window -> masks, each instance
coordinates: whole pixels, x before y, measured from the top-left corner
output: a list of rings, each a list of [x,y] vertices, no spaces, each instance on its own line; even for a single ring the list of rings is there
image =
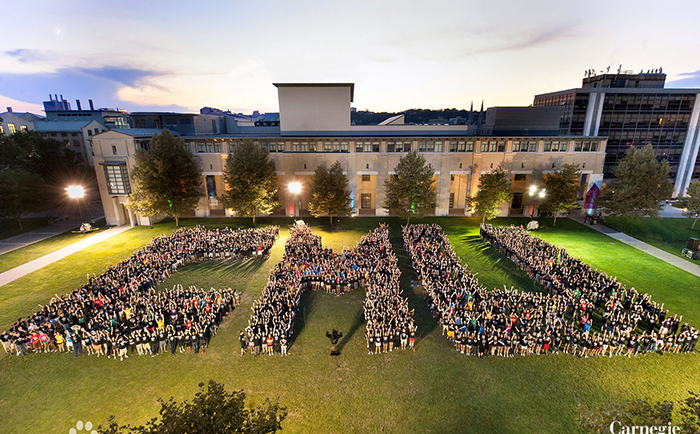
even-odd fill
[[[503,152],[505,147],[505,142],[487,141],[481,143],[481,152]],[[503,150],[499,150],[502,146]]]
[[[88,136],[92,136],[92,131],[91,130],[87,130],[87,132]]]
[[[78,135],[78,133],[74,132],[72,132],[71,135],[71,137],[77,137]]]
[[[529,142],[528,143],[528,147],[527,151],[530,152],[536,152],[537,150],[537,142],[535,141],[531,141]],[[522,148],[521,151],[524,151]]]
[[[449,208],[454,208],[454,199],[455,193],[452,193],[451,191],[449,198]]]
[[[74,140],[73,143],[74,147],[80,147],[80,141],[78,140]]]
[[[512,144],[512,152],[519,152],[520,150],[520,142],[518,141],[513,141]]]
[[[511,209],[520,209],[522,208],[523,200],[523,193],[514,193],[513,195],[513,199],[511,203]]]
[[[577,141],[576,143],[575,141],[575,147],[574,151],[576,152],[580,152],[582,148],[582,142]]]
[[[295,152],[315,152],[316,150],[316,143],[302,142],[293,142],[292,145],[292,150]]]
[[[66,137],[69,135],[65,132],[61,132],[61,137]]]
[[[108,190],[109,194],[114,195],[121,194],[125,195],[131,193],[126,165],[106,165],[104,166]]]
[[[22,125],[20,126],[20,130],[23,134],[24,133],[28,132],[28,129],[26,125]]]
[[[68,140],[63,140],[63,142],[62,142],[66,147],[70,147],[70,141]]]
[[[410,152],[411,148],[411,143],[409,142],[387,142],[387,152]]]
[[[372,197],[371,193],[362,193],[361,196],[361,208],[364,209],[371,209],[372,207]]]
[[[112,145],[112,151],[113,155],[117,155],[117,147],[114,145]]]
[[[513,180],[514,182],[521,181],[526,181],[527,175],[525,174],[514,174],[513,176]]]
[[[598,142],[596,141],[592,141],[590,151],[593,152],[597,152],[598,150]]]
[[[0,125],[0,134],[5,134],[5,130],[3,125]]]
[[[328,142],[324,142],[323,147],[324,152],[348,152],[348,144],[347,142],[343,142],[333,141],[334,142],[326,141]]]
[[[190,118],[180,118],[179,121],[180,125],[191,125],[192,121],[192,119]]]
[[[356,152],[379,152],[380,147],[379,146],[379,142],[356,142],[355,144]]]
[[[206,178],[206,185],[207,193],[208,197],[216,197],[217,195],[215,179],[215,177],[211,175],[207,175]]]
[[[146,151],[150,151],[150,144],[149,140],[145,140],[143,141],[137,142],[137,147]]]
[[[367,174],[362,174],[364,175],[361,175],[362,182],[370,182],[371,178],[371,175]]]
[[[7,124],[8,128],[8,132],[11,134],[12,134],[16,133],[16,129],[15,124],[11,123],[9,123]]]
[[[197,152],[200,153],[205,153],[206,151],[206,144],[202,142],[197,142]]]

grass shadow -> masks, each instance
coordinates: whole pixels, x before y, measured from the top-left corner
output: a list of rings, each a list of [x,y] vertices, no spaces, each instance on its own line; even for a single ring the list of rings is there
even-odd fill
[[[357,311],[357,313],[349,330],[343,336],[342,340],[338,342],[337,348],[338,346],[338,351],[342,351],[344,347],[351,339],[364,322],[365,322],[364,317],[364,310]]]

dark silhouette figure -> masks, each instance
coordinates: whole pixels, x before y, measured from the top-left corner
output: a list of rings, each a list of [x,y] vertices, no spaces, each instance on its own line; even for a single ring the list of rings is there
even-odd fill
[[[334,329],[329,333],[327,330],[326,335],[330,340],[331,342],[331,356],[335,356],[340,355],[340,352],[337,347],[338,340],[343,336],[342,332],[338,332],[338,331]]]

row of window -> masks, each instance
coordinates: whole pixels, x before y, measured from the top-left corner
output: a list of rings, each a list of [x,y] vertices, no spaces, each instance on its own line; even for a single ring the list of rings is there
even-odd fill
[[[17,132],[17,128],[15,124],[13,123],[8,123],[7,126],[7,133],[10,134],[14,134]],[[24,133],[28,132],[28,127],[25,125],[20,125],[20,132]],[[2,125],[0,125],[0,134],[5,134],[5,127]]]
[[[347,153],[349,148],[349,142],[303,142],[291,142],[291,152],[334,152]],[[187,146],[192,152],[203,153],[222,153],[222,142],[188,142]],[[436,152],[441,153],[445,151],[444,142],[440,141],[418,141],[416,151],[422,153]],[[377,153],[381,150],[379,141],[358,141],[354,143],[355,153]],[[511,152],[538,152],[538,141],[512,141]],[[386,152],[395,153],[411,152],[413,144],[409,141],[401,141],[399,142],[386,142]],[[450,141],[449,152],[475,152],[475,141]],[[480,152],[506,152],[506,141],[481,141]],[[568,141],[543,141],[543,152],[566,152],[568,148]],[[598,141],[591,142],[575,142],[574,148],[575,152],[587,151],[598,152]],[[286,142],[260,142],[270,153],[283,152],[287,150]],[[235,143],[229,142],[229,153],[235,148]]]

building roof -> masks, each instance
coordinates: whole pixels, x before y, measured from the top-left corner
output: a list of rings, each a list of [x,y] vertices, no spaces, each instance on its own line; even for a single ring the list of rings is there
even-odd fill
[[[91,118],[90,120],[72,121],[44,121],[36,122],[34,125],[35,130],[39,132],[52,132],[56,131],[67,132],[80,132],[83,127],[84,127],[93,121]]]
[[[45,119],[43,116],[34,114],[29,112],[16,112],[12,111],[14,112],[6,112],[0,113],[0,117],[10,115],[14,115],[19,117],[28,116],[33,117],[39,120]]]
[[[350,102],[354,102],[354,83],[273,83],[274,86],[278,87],[350,87]]]
[[[160,134],[164,129],[147,128],[130,128],[128,129],[112,129],[112,131],[139,138],[150,137],[154,135]],[[172,130],[168,130],[175,136],[179,136],[180,134],[179,132]]]
[[[544,93],[535,95],[535,98],[550,96],[555,96],[573,93],[595,93],[618,94],[700,94],[700,88],[573,88],[570,89]]]

